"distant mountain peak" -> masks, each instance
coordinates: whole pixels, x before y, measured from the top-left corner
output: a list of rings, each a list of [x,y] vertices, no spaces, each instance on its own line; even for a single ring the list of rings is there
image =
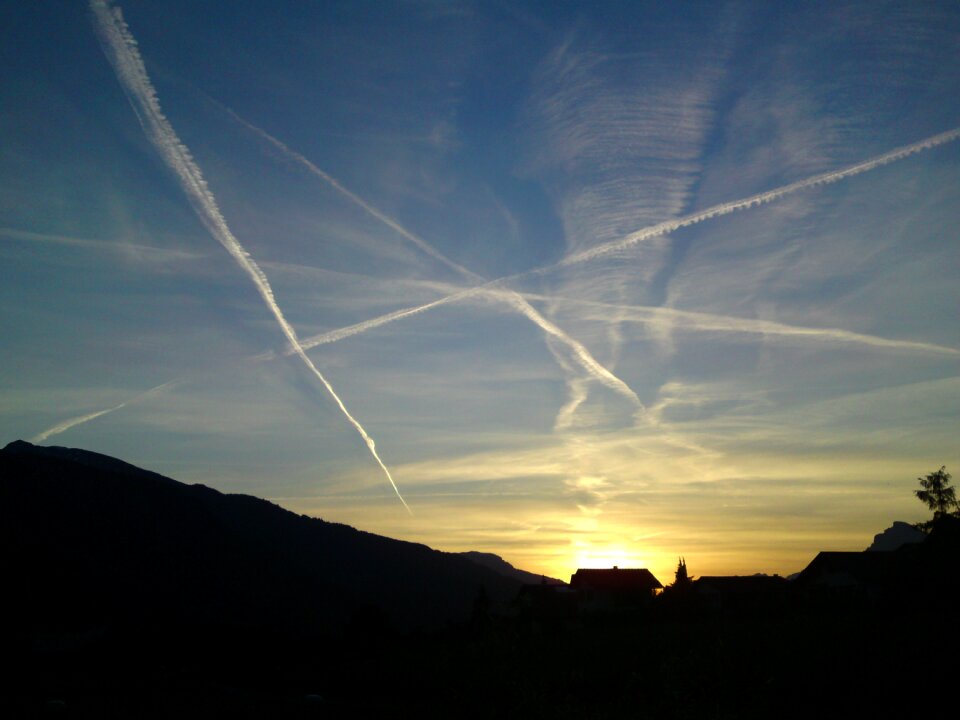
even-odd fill
[[[515,579],[525,584],[534,584],[544,582],[550,585],[562,585],[567,583],[557,579],[522,570],[515,567],[496,554],[477,551],[465,551],[457,554],[468,559],[477,564],[495,571],[507,577]]]
[[[36,447],[32,444],[20,438],[9,443],[4,447],[4,451],[17,452],[21,452],[30,451]]]
[[[882,532],[875,535],[873,543],[865,550],[869,552],[876,551],[887,552],[894,551],[905,545],[922,542],[927,536],[911,524],[901,521],[895,521],[892,526]]]

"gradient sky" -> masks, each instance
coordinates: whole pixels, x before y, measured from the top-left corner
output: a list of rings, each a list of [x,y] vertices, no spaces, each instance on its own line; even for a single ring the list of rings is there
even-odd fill
[[[576,567],[647,566],[665,583],[683,554],[693,575],[799,571],[820,549],[859,550],[894,520],[920,521],[928,514],[912,495],[918,476],[960,460],[960,5],[945,2],[649,3],[130,1],[121,3],[15,2],[0,10],[0,443],[19,438],[104,452],[188,482],[265,497],[293,510],[442,549],[492,551],[529,570],[566,578]],[[410,514],[361,433],[371,438]]]

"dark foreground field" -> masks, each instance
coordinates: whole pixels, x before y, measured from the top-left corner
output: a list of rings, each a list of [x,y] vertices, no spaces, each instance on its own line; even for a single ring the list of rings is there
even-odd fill
[[[32,638],[9,638],[4,645],[10,664],[6,717],[177,718],[245,717],[334,718],[369,717],[692,718],[945,716],[931,710],[938,699],[955,705],[956,629],[935,634],[926,618],[858,614],[794,614],[777,618],[596,618],[557,628],[503,619],[422,635],[396,635],[378,626],[375,616],[339,637],[278,637],[231,628],[119,628],[85,637]]]

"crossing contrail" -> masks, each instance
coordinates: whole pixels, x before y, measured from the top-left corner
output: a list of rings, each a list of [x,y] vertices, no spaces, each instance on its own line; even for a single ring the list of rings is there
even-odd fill
[[[429,255],[478,285],[419,307],[395,312],[316,337],[338,337],[336,333],[348,333],[345,337],[457,300],[482,294],[497,296],[540,327],[547,335],[557,338],[571,350],[575,359],[588,374],[610,388],[626,396],[642,407],[635,393],[621,379],[595,360],[585,347],[542,316],[522,294],[504,287],[507,283],[591,260],[601,256],[626,249],[646,240],[737,211],[765,204],[800,190],[833,183],[877,168],[960,138],[959,127],[895,149],[845,168],[817,175],[744,198],[719,204],[689,215],[642,228],[624,237],[567,257],[559,262],[493,280],[488,280],[451,260],[425,241],[345,187],[337,180],[272,135],[245,120],[228,108],[217,103],[231,117],[398,233]],[[796,328],[788,332],[775,329],[775,323],[764,330],[752,331],[799,336],[826,337],[824,329]],[[926,344],[876,338],[873,345],[917,349],[939,347]],[[863,343],[868,336],[831,329],[832,339]],[[737,319],[737,326],[744,329],[747,320]],[[713,324],[712,330],[734,329]],[[676,311],[675,318],[682,318],[682,311]],[[700,313],[702,322],[710,315]],[[940,351],[954,352],[950,347]],[[316,343],[331,342],[326,339]]]
[[[623,313],[623,322],[686,328],[693,331],[769,335],[856,344],[884,349],[951,355],[960,355],[960,349],[932,343],[894,339],[835,328],[811,327],[758,319],[653,306],[619,304],[536,293],[520,293],[489,288],[482,291],[486,297],[500,293],[518,294],[526,300],[553,302],[594,308],[599,311],[618,311]],[[384,314],[359,323],[303,338],[300,343],[305,350],[336,342],[429,310],[481,294],[481,289],[471,288],[454,292],[430,302]],[[271,351],[257,356],[253,359],[262,360],[276,354]],[[294,354],[292,348],[286,354]]]
[[[220,211],[218,205],[190,151],[182,142],[163,112],[138,50],[136,41],[122,17],[121,9],[111,7],[108,0],[91,0],[90,4],[96,18],[104,51],[124,89],[146,135],[178,178],[196,214],[211,235],[223,246],[250,278],[293,349],[303,363],[324,386],[347,419],[361,436],[407,511],[411,512],[386,466],[377,453],[375,443],[362,426],[350,413],[331,385],[306,354],[294,329],[286,319],[275,299],[273,291],[266,276],[232,233]]]
[[[566,347],[578,365],[591,377],[612,390],[624,396],[642,410],[643,406],[636,394],[626,383],[597,361],[585,346],[546,318],[517,292],[506,289],[494,294],[487,293],[488,283],[487,279],[450,259],[425,240],[347,188],[333,176],[321,169],[308,159],[262,129],[242,118],[229,108],[212,99],[213,103],[231,116],[234,120],[331,187],[370,215],[396,232],[432,258],[452,269],[469,281],[477,284],[475,293],[469,290],[457,299],[474,295],[487,294],[503,302],[535,324],[547,335]],[[420,309],[416,313],[443,303],[447,300],[440,300]],[[415,313],[409,312],[386,322]]]
[[[891,151],[840,170],[818,175],[745,198],[716,205],[694,214],[642,228],[620,239],[568,257],[558,262],[488,281],[464,268],[448,263],[482,284],[454,292],[431,303],[391,313],[308,339],[309,347],[329,342],[340,333],[346,333],[345,337],[451,302],[482,294],[493,296],[503,293],[519,296],[526,303],[526,298],[560,300],[572,303],[590,303],[576,299],[517,292],[504,287],[507,283],[546,273],[558,268],[581,263],[629,247],[642,241],[666,234],[675,230],[740,210],[768,203],[794,192],[819,185],[834,183],[960,138],[960,127]],[[638,306],[646,312],[670,315],[691,327],[699,326],[703,329],[826,337],[827,332],[836,339],[882,346],[932,350],[951,353],[956,352],[953,348],[909,341],[897,341],[845,331],[767,324],[764,330],[758,329],[761,321],[704,313],[697,313],[653,306],[649,307]],[[268,139],[269,135],[238,118],[241,122]],[[612,308],[619,309],[624,306],[608,304]]]

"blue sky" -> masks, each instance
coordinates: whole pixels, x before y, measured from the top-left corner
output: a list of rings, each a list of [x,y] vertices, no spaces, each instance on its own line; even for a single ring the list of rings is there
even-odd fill
[[[0,442],[23,438],[105,452],[190,482],[268,497],[291,509],[445,549],[493,551],[528,569],[564,576],[579,566],[646,565],[667,581],[679,554],[696,574],[796,571],[819,549],[860,549],[895,519],[920,520],[926,512],[912,496],[918,474],[957,466],[960,423],[960,243],[960,9],[949,3],[830,3],[166,2],[135,0],[121,3],[8,3],[0,13],[0,331]]]

